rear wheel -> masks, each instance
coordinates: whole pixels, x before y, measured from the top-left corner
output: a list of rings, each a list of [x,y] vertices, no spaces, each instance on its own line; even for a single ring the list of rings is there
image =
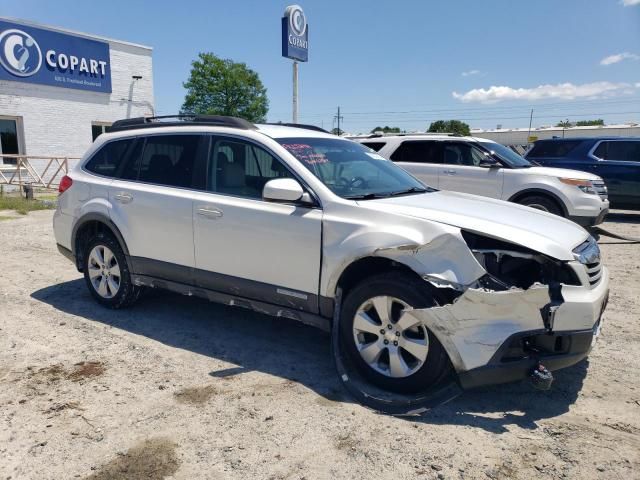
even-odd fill
[[[87,243],[84,258],[84,278],[90,292],[96,301],[106,307],[114,309],[122,308],[130,305],[138,299],[141,291],[140,287],[133,285],[124,253],[118,242],[111,236],[103,233],[99,233]]]
[[[405,274],[388,274],[373,277],[361,283],[348,293],[341,309],[340,328],[341,339],[346,351],[363,376],[376,385],[387,390],[404,393],[424,390],[440,381],[449,371],[449,362],[445,351],[435,336],[421,321],[410,313],[412,309],[437,306],[438,302],[433,292],[426,283]]]
[[[533,208],[560,216],[564,216],[561,207],[552,199],[545,196],[539,195],[529,195],[520,199],[517,203]]]

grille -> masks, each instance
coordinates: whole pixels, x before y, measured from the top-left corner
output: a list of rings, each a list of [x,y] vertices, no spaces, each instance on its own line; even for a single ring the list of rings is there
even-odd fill
[[[590,285],[592,286],[596,285],[599,281],[602,275],[602,270],[600,261],[593,263],[587,264],[585,265],[587,272],[588,277]]]
[[[602,181],[592,181],[593,185],[596,192],[602,200],[607,200],[608,196],[608,190],[604,182]]]

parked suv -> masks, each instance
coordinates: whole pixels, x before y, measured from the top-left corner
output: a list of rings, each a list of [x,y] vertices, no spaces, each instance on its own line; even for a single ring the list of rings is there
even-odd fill
[[[361,138],[357,140],[395,162],[427,184],[435,188],[474,194],[514,202],[565,217],[583,226],[591,226],[602,223],[609,207],[605,183],[596,175],[579,171],[535,166],[507,147],[486,139],[448,135],[398,135]]]
[[[527,159],[546,166],[566,168],[585,171],[599,176],[604,180],[608,189],[609,200],[612,208],[640,210],[640,138],[608,137],[598,138],[579,138],[539,140],[534,145],[525,155]]]
[[[279,125],[255,125],[236,118],[195,116],[171,120],[145,118],[117,121],[110,132],[100,136],[75,168],[63,179],[53,225],[59,250],[82,272],[89,292],[98,303],[111,309],[132,305],[144,288],[156,287],[297,320],[327,329],[337,320],[342,348],[369,380],[386,389],[405,392],[423,390],[453,373],[464,387],[522,379],[541,361],[551,370],[574,364],[589,353],[608,296],[609,274],[600,261],[598,245],[583,228],[558,216],[497,200],[432,189],[365,146],[311,128]]]

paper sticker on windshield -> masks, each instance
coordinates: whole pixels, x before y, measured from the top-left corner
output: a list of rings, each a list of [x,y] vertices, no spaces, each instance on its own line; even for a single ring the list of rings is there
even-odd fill
[[[378,160],[385,160],[385,158],[378,154],[373,152],[363,152],[365,153],[372,158]]]
[[[284,148],[294,155],[297,159],[311,165],[316,164],[327,163],[328,161],[327,157],[323,154],[314,152],[313,147],[309,145],[305,144],[282,144]]]

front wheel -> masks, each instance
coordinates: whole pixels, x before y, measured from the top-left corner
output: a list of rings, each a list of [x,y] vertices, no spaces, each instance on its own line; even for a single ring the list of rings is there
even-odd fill
[[[557,215],[564,216],[562,210],[558,204],[553,200],[547,197],[539,195],[529,195],[517,201],[517,203],[536,209]]]
[[[123,308],[130,305],[138,299],[141,289],[133,284],[124,253],[119,243],[112,237],[103,233],[99,233],[88,242],[84,255],[84,278],[90,292],[96,301],[106,307],[113,309]]]
[[[437,306],[438,302],[433,293],[426,284],[408,275],[398,274],[387,274],[373,277],[361,283],[347,294],[341,309],[340,334],[346,352],[363,376],[380,388],[401,393],[407,393],[425,390],[439,382],[449,371],[449,362],[445,351],[433,333],[418,319],[409,313],[413,309]]]

